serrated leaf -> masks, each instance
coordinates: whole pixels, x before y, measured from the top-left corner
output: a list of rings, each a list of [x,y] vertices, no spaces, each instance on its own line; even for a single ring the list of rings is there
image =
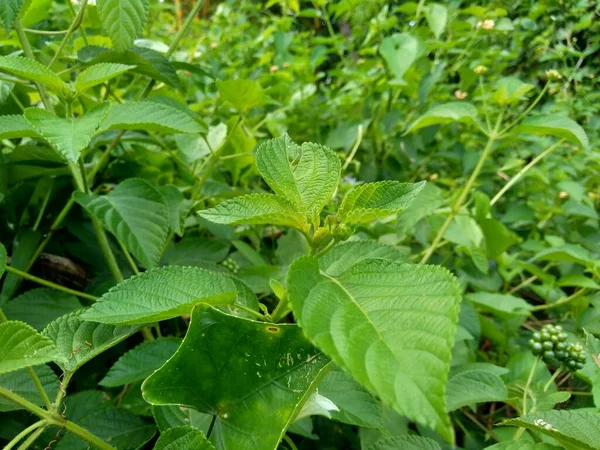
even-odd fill
[[[460,289],[454,277],[442,267],[413,265],[386,260],[373,259],[360,261],[338,277],[334,278],[320,271],[317,260],[312,257],[302,257],[292,264],[287,278],[288,294],[296,319],[308,337],[340,366],[346,370],[358,381],[401,414],[417,422],[433,428],[450,442],[454,436],[445,409],[446,383],[450,365],[451,353],[458,316]]]
[[[17,320],[25,322],[40,331],[51,322],[61,316],[82,308],[82,306],[77,297],[49,288],[40,288],[30,290],[7,302],[3,309],[5,314],[9,320]]]
[[[39,406],[44,405],[44,401],[41,397],[30,375],[26,369],[21,369],[0,375],[0,385],[14,393]],[[51,368],[46,365],[40,365],[33,368],[42,386],[50,398],[55,398],[58,392],[60,382]],[[22,409],[24,408],[0,396],[0,412],[4,412]]]
[[[23,0],[2,0],[0,3],[0,16],[2,19],[7,36],[12,29],[21,9],[23,5]]]
[[[143,102],[130,102],[118,104],[113,104],[109,113],[100,126],[100,130],[104,131],[112,129],[121,130],[140,130],[153,131],[165,133],[202,133],[206,128],[198,123],[189,115],[177,109],[167,105],[148,101]]]
[[[561,450],[561,448],[547,443],[535,443],[530,441],[529,438],[522,438],[516,441],[511,440],[499,443],[485,448],[485,450]]]
[[[149,0],[98,0],[97,5],[103,27],[111,39],[117,51],[123,51],[133,46],[135,39],[140,36],[146,24],[149,8]]]
[[[79,311],[61,317],[52,322],[43,330],[43,334],[56,344],[57,354],[54,360],[64,371],[73,372],[90,360],[138,331],[142,327],[136,326],[115,326],[83,321]]]
[[[39,137],[39,135],[36,131],[27,121],[23,115],[6,115],[4,116],[0,116],[0,139],[9,139],[27,137]]]
[[[467,102],[451,102],[439,105],[431,108],[412,123],[405,132],[405,134],[428,126],[455,122],[466,123],[474,123],[477,116],[477,110],[475,106]]]
[[[86,90],[103,83],[131,69],[135,68],[135,66],[131,65],[107,63],[96,64],[89,67],[78,75],[75,81],[75,90],[79,96]]]
[[[292,204],[284,198],[270,194],[250,194],[228,200],[214,207],[205,210],[199,211],[199,215],[205,219],[215,223],[236,225],[241,224],[268,224],[275,225],[290,226],[301,229],[306,227],[302,220],[300,214]]]
[[[60,118],[43,109],[37,108],[28,108],[24,110],[24,116],[28,123],[47,141],[61,154],[70,162],[77,162],[83,150],[86,149],[101,122],[103,121],[110,109],[110,103],[105,102],[99,104],[90,110],[84,115],[78,118]]]
[[[17,56],[0,56],[0,70],[41,84],[60,94],[68,92],[70,88],[58,75],[45,66],[34,60],[25,57]]]
[[[156,443],[154,450],[178,450],[183,449],[206,450],[215,450],[215,448],[206,437],[202,431],[196,428],[189,426],[181,426],[183,427],[172,428],[167,430],[162,433]]]
[[[230,103],[233,107],[239,111],[247,111],[256,106],[263,104],[266,99],[266,97],[261,87],[256,81],[245,79],[236,79],[234,80],[217,80],[216,84],[219,91],[220,97],[223,101]]]
[[[538,115],[527,118],[518,126],[514,128],[514,133],[522,133],[540,135],[544,136],[549,135],[566,139],[579,145],[584,149],[589,149],[589,141],[585,132],[581,126],[571,119],[565,116],[552,114],[546,115]]]
[[[0,374],[17,370],[23,368],[37,365],[52,361],[57,355],[57,349],[53,342],[45,336],[39,333],[32,327],[22,322],[14,321],[0,323]]]
[[[433,440],[425,437],[415,436],[397,436],[380,440],[364,449],[367,450],[442,450],[439,444]]]
[[[155,267],[159,262],[169,229],[169,213],[166,201],[160,192],[153,186],[145,180],[132,178],[122,182],[112,191],[106,195],[86,194],[82,192],[73,193],[73,198],[91,214],[101,221],[104,226],[121,241],[134,256],[147,268]]]
[[[189,329],[182,345],[173,357],[168,362],[145,381],[142,388],[145,400],[153,404],[182,404],[216,416],[211,439],[217,449],[256,450],[275,450],[285,431],[306,400],[328,360],[303,337],[301,329],[295,325],[263,323],[227,315],[211,307],[202,304],[193,312]]]
[[[118,359],[105,376],[99,383],[101,386],[110,387],[116,387],[142,380],[149,376],[154,371],[161,367],[175,352],[181,343],[181,339],[175,338],[160,338],[152,341],[145,342],[130,350]]]
[[[502,422],[503,425],[522,427],[532,430],[551,437],[561,444],[567,446],[581,450],[596,450],[600,449],[600,414],[594,411],[586,410],[554,410],[545,412],[531,414]]]
[[[447,386],[447,411],[451,412],[461,407],[477,403],[496,401],[506,401],[508,398],[508,390],[502,378],[493,372],[479,369],[463,370],[459,369],[458,373],[450,375]]]
[[[410,33],[398,33],[384,38],[379,48],[379,52],[383,58],[390,73],[394,78],[389,82],[393,85],[405,85],[406,83],[403,78],[406,72],[409,70],[416,60],[425,54],[425,45],[423,41]]]
[[[227,305],[233,303],[242,287],[228,274],[213,272],[197,267],[168,266],[141,273],[112,288],[87,310],[82,315],[82,319],[107,323],[118,323],[139,324],[168,319],[184,314],[190,314],[194,306],[200,303],[204,303],[216,305]]]
[[[404,183],[392,181],[380,181],[382,182],[368,183],[359,186],[350,191],[343,200],[338,213],[339,222],[350,224],[361,223],[365,223],[397,213],[402,211],[409,207],[425,185],[425,182],[413,183]]]

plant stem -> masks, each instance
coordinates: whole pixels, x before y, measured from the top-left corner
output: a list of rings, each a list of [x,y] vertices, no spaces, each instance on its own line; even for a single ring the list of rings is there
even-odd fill
[[[51,411],[53,409],[53,405],[46,392],[39,378],[32,367],[26,367],[27,370],[33,382],[45,405],[47,410]]]
[[[26,28],[23,30],[27,33],[43,35],[61,35],[65,34],[69,31],[67,30],[61,30],[53,31],[41,30]]]
[[[281,299],[273,311],[271,315],[272,320],[275,324],[280,321],[291,311],[288,306],[288,300],[287,295]]]
[[[485,94],[485,90],[483,78],[483,75],[479,75],[479,85],[481,93],[482,101],[488,132],[491,130],[491,122],[489,116],[488,108]]]
[[[59,46],[58,50],[56,52],[47,67],[51,67],[58,58],[62,52],[72,33],[79,28],[83,20],[84,15],[88,0],[81,0],[81,4],[80,9],[67,31]]]
[[[502,130],[499,134],[503,135],[515,125],[519,122],[537,105],[542,98],[546,92],[549,86],[549,82],[547,82],[538,96],[523,113],[522,113],[513,121]]]
[[[488,141],[472,173],[459,197],[452,207],[449,215],[444,223],[438,232],[429,248],[427,250],[420,262],[421,264],[425,264],[430,258],[442,239],[444,234],[457,214],[467,198],[492,148],[495,141],[500,137],[498,131],[502,122],[503,113],[500,113],[497,119],[494,129],[490,132]]]
[[[357,134],[357,138],[355,144],[352,149],[345,161],[342,167],[342,173],[345,171],[353,159],[362,141],[363,137],[363,127],[362,125],[358,125]]]
[[[27,450],[30,446],[34,444],[36,440],[37,440],[47,427],[48,425],[46,422],[45,424],[33,432],[18,448],[18,450]]]
[[[174,51],[185,34],[193,21],[195,17],[198,13],[204,2],[204,0],[199,0],[194,6],[190,12],[187,16],[182,26],[179,30],[175,36],[168,49],[166,53],[167,57],[171,56]]]
[[[41,206],[37,217],[32,229],[34,230],[32,231],[37,231],[49,201],[52,191],[52,185],[45,196]]]
[[[100,246],[103,254],[108,265],[110,271],[117,283],[120,283],[124,281],[124,278],[121,272],[115,257],[110,247],[110,244],[107,237],[103,227],[99,220],[92,216],[91,218],[92,224],[94,229]]]
[[[283,439],[290,447],[291,450],[298,450],[297,446],[294,443],[290,437],[286,434],[284,434]]]
[[[542,152],[533,159],[514,176],[507,183],[493,198],[490,203],[492,206],[515,184],[533,167],[547,155],[553,151],[563,143],[565,139],[562,139],[557,142]]]
[[[554,373],[549,380],[545,385],[543,389],[544,392],[546,392],[552,384],[557,377],[561,374],[562,370],[561,368],[558,368]]]
[[[136,275],[140,273],[136,263],[132,257],[130,253],[123,243],[119,239],[118,241],[119,245],[127,260],[132,270]]]
[[[97,300],[97,297],[89,294],[71,289],[54,283],[37,277],[29,274],[29,273],[22,271],[11,266],[6,266],[6,272],[11,273],[20,277],[44,286],[67,293],[73,295],[95,301]]]
[[[586,289],[583,288],[568,296],[560,299],[553,303],[534,306],[531,311],[537,311],[551,309],[556,307],[561,306],[579,297],[584,294]]]
[[[260,320],[264,321],[268,319],[262,314],[247,307],[238,303],[234,303],[231,306],[232,308],[236,308],[247,313],[252,315]]]
[[[21,406],[25,409],[29,411],[43,419],[54,424],[59,424],[60,422],[56,418],[52,412],[43,409],[31,402],[27,400],[7,389],[1,386],[0,387],[0,396],[4,397],[14,403]]]
[[[14,448],[18,443],[28,435],[37,429],[47,424],[46,420],[41,420],[36,422],[23,430],[8,443],[4,448],[4,450],[10,450]]]

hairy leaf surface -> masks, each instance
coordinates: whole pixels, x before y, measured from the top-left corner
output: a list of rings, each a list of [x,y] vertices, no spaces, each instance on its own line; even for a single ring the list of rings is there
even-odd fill
[[[13,371],[30,366],[33,366],[52,361],[57,355],[57,349],[53,342],[47,337],[39,333],[32,327],[22,322],[14,321],[0,323],[0,374]]]
[[[38,137],[39,135],[37,131],[28,123],[24,116],[20,115],[5,115],[0,117],[0,139],[9,139],[27,137]]]
[[[102,25],[110,37],[115,47],[119,51],[123,51],[133,46],[134,41],[142,32],[145,26],[147,19],[149,7],[149,0],[98,0],[97,5],[100,15]]]
[[[103,83],[135,67],[131,65],[108,63],[103,63],[101,64],[96,64],[91,66],[79,74],[76,79],[74,87],[77,93],[80,94],[90,88]]]
[[[58,75],[48,68],[40,63],[32,59],[20,56],[0,56],[0,70],[42,84],[57,93],[64,93],[70,90],[69,86],[64,82],[61,79]]]

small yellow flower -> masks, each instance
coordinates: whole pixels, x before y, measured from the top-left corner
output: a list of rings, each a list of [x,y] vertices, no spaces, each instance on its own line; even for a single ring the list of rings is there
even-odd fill
[[[436,173],[435,173],[431,175],[430,175],[429,179],[431,182],[435,182],[439,177],[440,176]]]
[[[495,25],[495,21],[490,19],[486,19],[488,20],[481,21],[476,24],[476,28],[480,28],[486,30],[490,30],[494,29]]]
[[[566,191],[561,191],[559,194],[559,198],[562,199],[566,199],[570,196],[569,195]]]
[[[478,65],[474,70],[475,73],[480,75],[485,73],[489,70],[488,69],[487,67],[482,65]]]
[[[460,90],[456,90],[454,93],[455,97],[459,100],[463,100],[464,99],[468,96],[468,93]]]
[[[273,73],[278,71],[279,70],[279,66],[278,65],[274,65],[270,67],[270,72]]]
[[[219,45],[215,42],[213,42],[210,44],[210,48],[212,49],[216,49],[218,46]]]
[[[546,77],[550,80],[558,80],[562,79],[562,75],[556,70],[555,69],[551,69],[546,71]]]
[[[285,62],[283,65],[283,68],[288,68],[290,66],[289,62]]]

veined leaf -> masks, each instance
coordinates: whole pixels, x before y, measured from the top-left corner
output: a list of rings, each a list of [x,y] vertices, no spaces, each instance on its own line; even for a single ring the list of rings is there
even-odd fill
[[[358,186],[348,193],[342,202],[338,214],[339,220],[343,223],[365,223],[403,211],[409,207],[425,185],[425,182],[413,183],[404,183],[393,181],[380,181],[382,182],[368,183]]]
[[[84,115],[78,118],[60,118],[43,109],[37,108],[27,108],[24,112],[24,116],[31,126],[39,132],[46,141],[47,141],[69,161],[73,162],[77,162],[82,152],[89,144],[96,130],[107,114],[111,103],[105,102],[99,104],[90,110]]]
[[[163,247],[167,239],[169,228],[169,213],[166,201],[157,189],[145,180],[132,178],[120,183],[113,191],[103,196],[78,192],[74,193],[74,199],[79,203],[91,214],[100,220],[104,226],[120,240],[142,264],[146,269],[156,266],[160,259]]]
[[[123,51],[133,46],[134,40],[141,35],[146,23],[149,9],[149,0],[98,0],[97,5],[103,27],[112,40],[115,47],[118,51]]]
[[[161,433],[169,429],[184,426],[191,426],[206,432],[209,428],[213,416],[199,412],[194,409],[177,405],[168,405],[164,406],[152,406],[152,412],[157,425]]]
[[[168,266],[141,273],[112,288],[106,293],[89,309],[82,314],[82,319],[107,323],[120,323],[139,324],[168,319],[184,314],[189,314],[195,305],[202,303],[217,305],[227,305],[233,303],[242,287],[228,274],[212,272],[196,267]]]
[[[25,137],[38,137],[39,135],[36,131],[27,121],[23,115],[6,115],[4,116],[0,116],[0,139],[9,139]]]
[[[329,251],[319,258],[319,264],[320,270],[331,276],[339,276],[356,263],[366,259],[387,259],[397,261],[404,261],[408,258],[406,254],[391,246],[381,244],[372,240],[366,240],[362,241],[348,241],[339,243],[332,247]]]
[[[205,126],[202,126],[189,115],[173,107],[162,104],[149,101],[142,102],[130,102],[119,104],[113,104],[109,113],[100,126],[100,130],[118,129],[119,130],[143,130],[160,132],[165,133],[200,133],[206,130]]]
[[[120,386],[142,380],[159,368],[173,355],[181,343],[181,339],[175,338],[160,338],[152,341],[145,342],[132,349],[119,358],[106,375],[99,383],[101,386],[112,387]]]
[[[52,361],[57,355],[57,351],[53,342],[45,336],[39,333],[30,326],[22,322],[14,321],[0,323],[0,374]]]
[[[404,416],[437,430],[446,439],[452,441],[452,429],[445,409],[446,383],[450,365],[451,353],[458,316],[458,306],[461,298],[458,284],[453,276],[442,267],[415,265],[375,259],[360,261],[338,277],[334,278],[321,272],[317,260],[312,257],[302,257],[292,264],[287,278],[288,294],[296,319],[308,337],[340,366],[345,369],[358,381]]]
[[[39,406],[44,405],[44,401],[41,397],[30,375],[26,369],[20,369],[12,372],[0,375],[0,386],[5,388],[33,403]],[[50,398],[56,398],[60,384],[58,378],[51,368],[47,365],[40,365],[33,368],[40,381],[44,389]],[[24,409],[22,407],[0,396],[0,412],[3,412]]]
[[[366,447],[366,450],[442,450],[439,444],[433,440],[425,437],[415,436],[397,436],[377,441],[375,444]]]
[[[7,72],[32,81],[37,82],[49,88],[59,94],[68,92],[70,88],[58,75],[42,64],[29,58],[18,56],[0,56],[0,71]]]
[[[289,226],[301,229],[306,227],[300,214],[292,204],[284,198],[270,194],[250,194],[228,200],[214,207],[199,212],[200,216],[214,223],[238,225],[239,224],[267,224]]]
[[[285,431],[304,403],[328,360],[303,337],[301,329],[295,325],[263,323],[227,315],[211,307],[202,304],[193,312],[189,329],[182,345],[168,362],[145,381],[142,387],[144,398],[152,404],[182,404],[216,416],[211,439],[218,450],[234,448],[238,450],[275,450]]]
[[[116,326],[82,321],[81,312],[75,312],[61,317],[52,322],[43,330],[43,334],[56,344],[57,354],[54,360],[63,370],[73,372],[85,363],[128,337],[139,330],[140,326]]]
[[[451,412],[463,406],[484,402],[499,401],[506,401],[508,398],[508,390],[503,380],[494,372],[475,367],[471,370],[464,370],[450,376],[447,386],[447,411]]]
[[[581,126],[571,119],[566,116],[551,114],[549,115],[539,115],[530,117],[526,119],[518,126],[514,128],[514,133],[525,133],[539,135],[550,135],[566,139],[579,145],[584,149],[589,149],[589,141],[585,132]]]
[[[215,448],[206,437],[202,431],[191,426],[180,426],[182,427],[170,428],[162,433],[156,443],[154,450],[178,450],[183,449],[206,450],[215,450]]]
[[[450,103],[443,104],[433,107],[413,122],[408,128],[404,134],[408,134],[409,132],[433,125],[455,122],[467,123],[471,123],[475,122],[477,115],[477,110],[475,106],[467,102],[448,102]]]
[[[506,425],[526,428],[551,437],[561,444],[573,449],[584,450],[600,450],[600,414],[594,411],[586,410],[551,410],[553,411],[540,412],[527,415],[502,422],[502,425]]]
[[[90,88],[103,83],[131,69],[135,68],[135,66],[131,65],[107,63],[96,64],[89,67],[78,75],[75,82],[75,89],[78,95]]]
[[[7,36],[12,29],[15,21],[18,16],[22,6],[23,6],[23,0],[2,0],[0,3],[0,16],[2,19]]]
[[[247,111],[256,106],[263,104],[266,98],[261,87],[256,81],[244,79],[236,79],[223,81],[219,80],[216,83],[221,99],[226,102],[230,103],[233,107],[239,111]]]

